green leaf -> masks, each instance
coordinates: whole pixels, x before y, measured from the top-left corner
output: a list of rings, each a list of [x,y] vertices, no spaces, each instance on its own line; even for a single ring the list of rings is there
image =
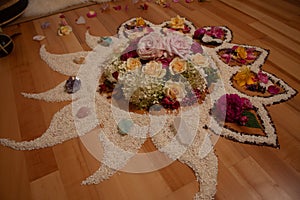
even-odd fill
[[[248,117],[248,122],[244,125],[251,128],[262,128],[256,117],[252,112],[248,111],[244,111],[242,115]]]

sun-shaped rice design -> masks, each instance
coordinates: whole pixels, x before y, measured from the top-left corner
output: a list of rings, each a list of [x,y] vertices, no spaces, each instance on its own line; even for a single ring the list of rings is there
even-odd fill
[[[124,25],[131,24],[136,19],[130,19],[122,24],[119,29],[118,37],[108,36],[112,41],[110,45],[99,44],[100,37],[90,35],[88,31],[86,35],[86,43],[91,47],[92,51],[79,52],[59,55],[47,52],[46,47],[42,46],[40,50],[40,56],[53,70],[65,75],[78,77],[81,81],[81,89],[73,94],[69,94],[64,91],[65,81],[45,92],[35,94],[29,93],[22,93],[24,97],[51,102],[72,101],[54,115],[48,129],[39,137],[33,140],[19,142],[8,139],[0,139],[0,144],[18,150],[29,150],[50,147],[76,137],[85,137],[92,130],[97,128],[99,145],[103,150],[103,156],[99,159],[102,163],[99,169],[81,184],[97,184],[113,175],[117,171],[126,166],[130,159],[137,155],[139,150],[149,136],[158,150],[173,160],[177,159],[192,168],[200,185],[200,191],[194,195],[194,199],[212,199],[216,192],[218,164],[213,149],[213,143],[210,138],[211,134],[215,133],[240,142],[254,144],[267,145],[277,147],[277,134],[265,106],[287,100],[295,95],[296,91],[270,73],[265,72],[271,82],[279,84],[283,92],[274,95],[264,96],[251,96],[241,91],[232,84],[232,78],[239,70],[241,66],[230,65],[223,60],[219,52],[234,46],[241,46],[254,49],[260,54],[248,65],[255,74],[259,72],[268,55],[268,51],[262,48],[230,43],[232,36],[231,31],[226,27],[221,27],[228,34],[218,47],[203,47],[206,54],[210,59],[210,64],[219,70],[219,78],[214,85],[214,89],[208,97],[200,104],[195,105],[190,109],[180,111],[180,115],[169,113],[165,115],[140,114],[123,110],[110,103],[105,96],[96,93],[99,80],[105,66],[113,60],[116,55],[126,48],[130,39],[130,34],[140,34],[139,32],[126,30]],[[227,94],[235,94],[248,98],[256,109],[257,114],[260,118],[265,136],[250,135],[245,133],[240,133],[229,128],[224,128],[209,114],[215,103],[224,94],[223,85]],[[134,124],[132,131],[125,135],[119,134],[118,122],[129,115]],[[145,20],[146,25],[150,28],[165,28],[168,21],[159,25],[155,25]],[[190,27],[190,38],[196,29],[187,19],[186,26]],[[190,134],[187,138],[182,132]],[[209,26],[204,28],[208,30]]]

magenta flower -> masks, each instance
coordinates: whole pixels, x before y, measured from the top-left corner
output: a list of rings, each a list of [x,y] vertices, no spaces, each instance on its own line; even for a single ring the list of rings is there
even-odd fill
[[[131,51],[124,53],[120,56],[120,59],[123,61],[127,61],[128,58],[137,58],[138,56],[137,52],[135,51],[137,50],[132,50],[134,51]]]
[[[268,78],[267,74],[262,73],[262,71],[260,70],[257,75],[258,81],[266,84],[268,83]]]
[[[236,45],[232,47],[233,52],[234,51],[239,47]]]
[[[252,104],[251,103],[248,99],[244,98],[242,98],[236,94],[228,94],[221,96],[216,103],[215,106],[213,113],[217,119],[221,120],[225,120],[226,122],[237,123],[243,125],[247,123],[248,119],[247,117],[242,115],[245,110],[248,110],[253,108]]]
[[[230,95],[226,95],[227,101],[226,119],[226,121],[231,122],[237,122],[241,118],[243,110],[243,103],[240,97],[236,94],[228,94]]]
[[[165,96],[161,101],[160,103],[163,107],[167,109],[171,109],[174,110],[179,108],[180,107],[180,103],[176,100],[174,100],[170,97],[169,96]]]
[[[227,63],[229,63],[231,59],[231,55],[226,53],[227,54],[223,54],[221,57],[225,59],[225,63],[229,64]]]
[[[279,93],[280,92],[280,88],[275,85],[270,85],[272,86],[269,86],[267,90],[270,94],[275,95]]]
[[[245,110],[254,108],[253,107],[253,106],[249,99],[245,98],[241,98],[242,103],[244,111]]]
[[[239,123],[242,125],[246,125],[246,124],[248,121],[248,117],[246,116],[241,116],[240,120],[239,118]]]
[[[157,60],[162,63],[162,67],[163,69],[167,69],[169,66],[169,65],[173,59],[173,57],[162,57]]]
[[[203,28],[199,28],[201,29],[198,29],[194,32],[193,39],[200,39],[206,32],[207,31]]]
[[[212,26],[211,29],[206,31],[206,34],[214,38],[218,38],[219,39],[223,38],[225,34],[223,29],[219,27],[215,26]]]

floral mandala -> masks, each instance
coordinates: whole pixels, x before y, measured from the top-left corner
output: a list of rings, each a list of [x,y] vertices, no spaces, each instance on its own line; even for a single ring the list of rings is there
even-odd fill
[[[141,18],[134,18],[125,22],[120,26],[117,37],[97,37],[86,33],[86,42],[94,50],[88,51],[58,55],[49,53],[43,45],[40,50],[41,57],[53,70],[70,77],[67,81],[61,83],[53,89],[38,94],[22,93],[24,97],[50,102],[73,101],[54,115],[48,129],[40,137],[33,140],[20,142],[2,138],[0,143],[4,146],[19,150],[29,150],[50,147],[76,137],[83,137],[96,127],[100,129],[98,137],[103,149],[103,156],[99,159],[102,163],[100,168],[93,174],[81,183],[84,184],[97,184],[113,175],[118,170],[123,169],[130,160],[136,155],[148,136],[160,152],[164,153],[173,161],[177,159],[192,168],[201,186],[199,192],[195,194],[194,199],[212,199],[216,192],[218,162],[213,150],[213,144],[210,138],[212,134],[219,135],[232,140],[244,143],[279,147],[275,128],[265,107],[291,99],[297,92],[282,80],[271,74],[262,70],[262,66],[267,58],[269,52],[259,47],[231,43],[232,34],[229,28],[222,26],[207,26],[197,30],[190,21],[178,16],[159,25],[155,25],[148,21]],[[133,112],[119,107],[110,99],[110,95],[98,93],[100,83],[100,92],[107,93],[107,87],[113,85],[108,92],[114,92],[117,87],[118,77],[122,82],[122,93],[126,94],[133,87],[128,80],[138,76],[145,76],[142,81],[150,80],[145,87],[154,83],[159,86],[157,92],[158,97],[153,99],[153,87],[148,90],[144,90],[143,96],[139,96],[134,93],[141,85],[129,92],[128,96],[138,96],[137,100],[127,97],[128,103],[134,103],[142,108],[147,108],[148,112],[142,113]],[[149,52],[149,47],[142,49],[142,41],[149,36],[158,40],[165,40]],[[174,38],[184,39],[190,42],[185,49],[180,42],[180,48],[176,48]],[[160,104],[159,111],[164,111],[164,114],[155,114],[158,109],[152,109],[156,104]],[[178,74],[185,75],[186,81],[177,78]],[[127,50],[135,41],[138,47]],[[191,78],[191,71],[197,75],[197,80]],[[136,68],[140,68],[139,75],[135,74]],[[171,42],[167,42],[171,34]]]

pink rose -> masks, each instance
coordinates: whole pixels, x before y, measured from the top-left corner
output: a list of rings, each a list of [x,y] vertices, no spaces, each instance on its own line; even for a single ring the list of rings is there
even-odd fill
[[[148,59],[161,57],[163,54],[163,41],[159,33],[152,32],[147,35],[141,38],[138,44],[137,48],[137,52],[141,59]]]
[[[168,52],[168,53],[172,55],[175,54],[183,58],[188,54],[189,54],[191,48],[192,42],[193,42],[191,38],[175,33],[169,33],[165,38],[164,42],[165,46],[165,48]]]

